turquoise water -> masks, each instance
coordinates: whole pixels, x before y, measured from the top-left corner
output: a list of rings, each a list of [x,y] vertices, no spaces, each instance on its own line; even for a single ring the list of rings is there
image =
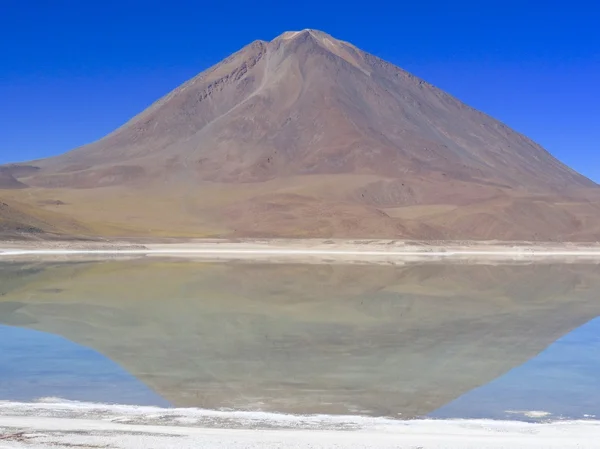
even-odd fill
[[[592,419],[600,415],[600,272],[594,264],[477,266],[442,264],[391,266],[237,264],[163,260],[0,264],[0,372],[0,401],[33,402],[50,398],[85,402],[302,414],[362,415],[400,419],[419,417],[512,419],[517,420]]]

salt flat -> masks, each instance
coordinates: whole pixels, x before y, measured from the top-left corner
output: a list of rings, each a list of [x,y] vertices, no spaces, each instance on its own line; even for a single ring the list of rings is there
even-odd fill
[[[516,422],[478,421],[441,421],[423,420],[400,422],[396,425],[350,431],[334,430],[265,430],[227,429],[133,425],[99,420],[1,416],[0,421],[0,448],[35,448],[108,447],[120,449],[171,448],[184,449],[188,448],[269,449],[285,447],[295,449],[336,449],[350,447],[358,449],[415,449],[512,449],[516,448],[579,449],[598,448],[597,443],[600,438],[600,422],[575,421],[546,424],[531,424]]]
[[[75,241],[53,242],[45,241],[5,242],[0,244],[0,257],[12,258],[97,255],[98,256],[160,256],[206,258],[233,260],[246,259],[258,259],[263,260],[278,259],[300,261],[330,260],[341,261],[383,261],[388,262],[412,260],[426,260],[434,258],[446,260],[463,260],[474,259],[501,260],[552,259],[569,258],[596,259],[600,258],[600,245],[595,243],[583,244],[579,243],[485,242],[467,241],[463,242],[443,241],[430,242],[383,240],[334,240],[312,239],[229,240],[201,240],[158,242],[136,241]]]

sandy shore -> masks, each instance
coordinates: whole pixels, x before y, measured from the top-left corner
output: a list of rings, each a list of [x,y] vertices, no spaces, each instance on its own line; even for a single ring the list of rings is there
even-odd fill
[[[40,241],[22,242],[0,241],[0,257],[4,259],[19,258],[48,258],[60,256],[81,256],[110,257],[119,256],[142,257],[152,256],[236,260],[325,261],[351,262],[355,261],[402,262],[416,260],[531,260],[575,258],[600,261],[600,244],[563,243],[499,242],[430,242],[379,240],[274,239],[268,240],[200,240],[161,242],[132,241],[96,242],[50,242]]]
[[[121,449],[171,448],[252,449],[272,449],[284,447],[294,449],[338,449],[342,448],[365,449],[415,449],[512,449],[516,448],[577,449],[597,448],[600,437],[600,422],[564,422],[548,424],[530,424],[518,422],[472,421],[408,421],[388,428],[360,430],[277,430],[198,428],[191,427],[134,425],[100,420],[1,416],[0,421],[0,448],[88,448],[107,447]]]

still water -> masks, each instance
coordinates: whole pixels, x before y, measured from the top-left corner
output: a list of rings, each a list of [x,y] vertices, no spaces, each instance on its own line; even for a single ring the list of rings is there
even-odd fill
[[[89,402],[311,414],[369,415],[404,419],[423,416],[439,418],[480,418],[536,420],[600,417],[600,304],[600,266],[592,264],[469,265],[465,264],[379,265],[314,265],[200,262],[184,260],[141,260],[121,261],[0,264],[0,401],[35,401],[50,397]]]

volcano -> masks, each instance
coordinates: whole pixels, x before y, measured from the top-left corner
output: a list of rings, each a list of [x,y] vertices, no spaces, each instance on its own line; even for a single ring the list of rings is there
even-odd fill
[[[599,188],[595,183],[565,166],[540,146],[496,120],[468,106],[425,81],[346,42],[314,29],[285,33],[269,42],[254,42],[180,86],[101,140],[52,158],[29,162],[24,170],[16,164],[4,169],[5,184],[12,188],[0,191],[7,200],[36,201],[36,205],[81,222],[89,232],[100,235],[225,236],[536,240],[596,240],[600,235]]]

